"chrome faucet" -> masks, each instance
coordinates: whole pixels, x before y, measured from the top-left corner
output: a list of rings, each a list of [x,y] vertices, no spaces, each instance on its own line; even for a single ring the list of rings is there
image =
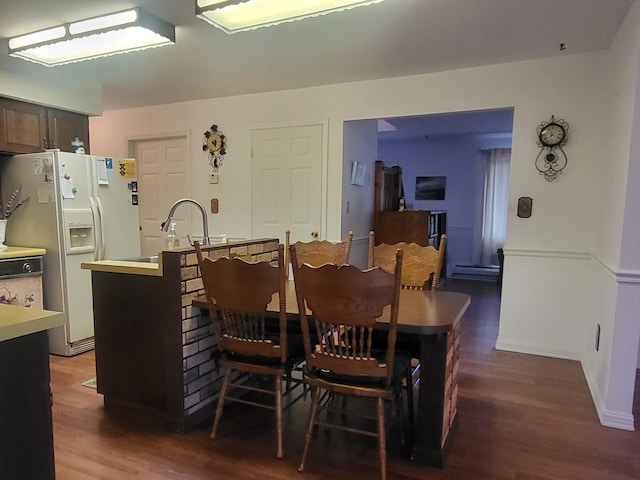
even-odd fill
[[[208,223],[206,211],[204,207],[201,203],[196,200],[188,198],[184,198],[178,200],[174,202],[170,209],[169,213],[165,221],[161,225],[161,231],[168,232],[172,218],[174,214],[177,207],[183,203],[191,203],[198,207],[202,215],[203,227],[203,245],[209,245],[210,243],[208,228]],[[191,244],[192,244],[189,235],[187,235]]]

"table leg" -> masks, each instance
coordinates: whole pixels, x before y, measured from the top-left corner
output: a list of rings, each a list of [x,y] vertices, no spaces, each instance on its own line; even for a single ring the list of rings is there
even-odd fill
[[[444,467],[446,452],[451,437],[453,424],[455,419],[457,391],[457,368],[454,368],[457,362],[459,339],[459,326],[447,334],[423,335],[420,340],[420,369],[415,436],[415,441],[411,455],[412,460],[438,467]]]

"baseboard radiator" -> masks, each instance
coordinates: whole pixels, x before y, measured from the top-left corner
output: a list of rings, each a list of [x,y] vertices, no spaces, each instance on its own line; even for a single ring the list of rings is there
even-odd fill
[[[471,265],[455,264],[451,277],[456,278],[472,279],[477,280],[496,281],[499,274],[499,266],[489,265],[490,266],[480,265]]]

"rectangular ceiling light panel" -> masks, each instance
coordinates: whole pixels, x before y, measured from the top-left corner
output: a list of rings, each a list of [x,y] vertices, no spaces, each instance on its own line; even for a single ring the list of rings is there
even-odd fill
[[[123,53],[167,45],[175,43],[175,26],[137,8],[125,11],[75,22],[9,39],[9,55],[27,60],[47,66],[55,66]]]
[[[317,16],[381,2],[381,0],[243,0],[196,0],[196,16],[228,33],[232,33],[270,26],[305,18]]]

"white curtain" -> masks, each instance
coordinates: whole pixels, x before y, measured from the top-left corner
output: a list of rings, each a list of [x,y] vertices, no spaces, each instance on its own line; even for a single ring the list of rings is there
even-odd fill
[[[498,265],[497,249],[504,246],[506,231],[508,200],[508,183],[511,153],[511,148],[501,148],[481,151],[485,164],[485,185],[482,242],[482,249],[481,264],[486,265]]]

